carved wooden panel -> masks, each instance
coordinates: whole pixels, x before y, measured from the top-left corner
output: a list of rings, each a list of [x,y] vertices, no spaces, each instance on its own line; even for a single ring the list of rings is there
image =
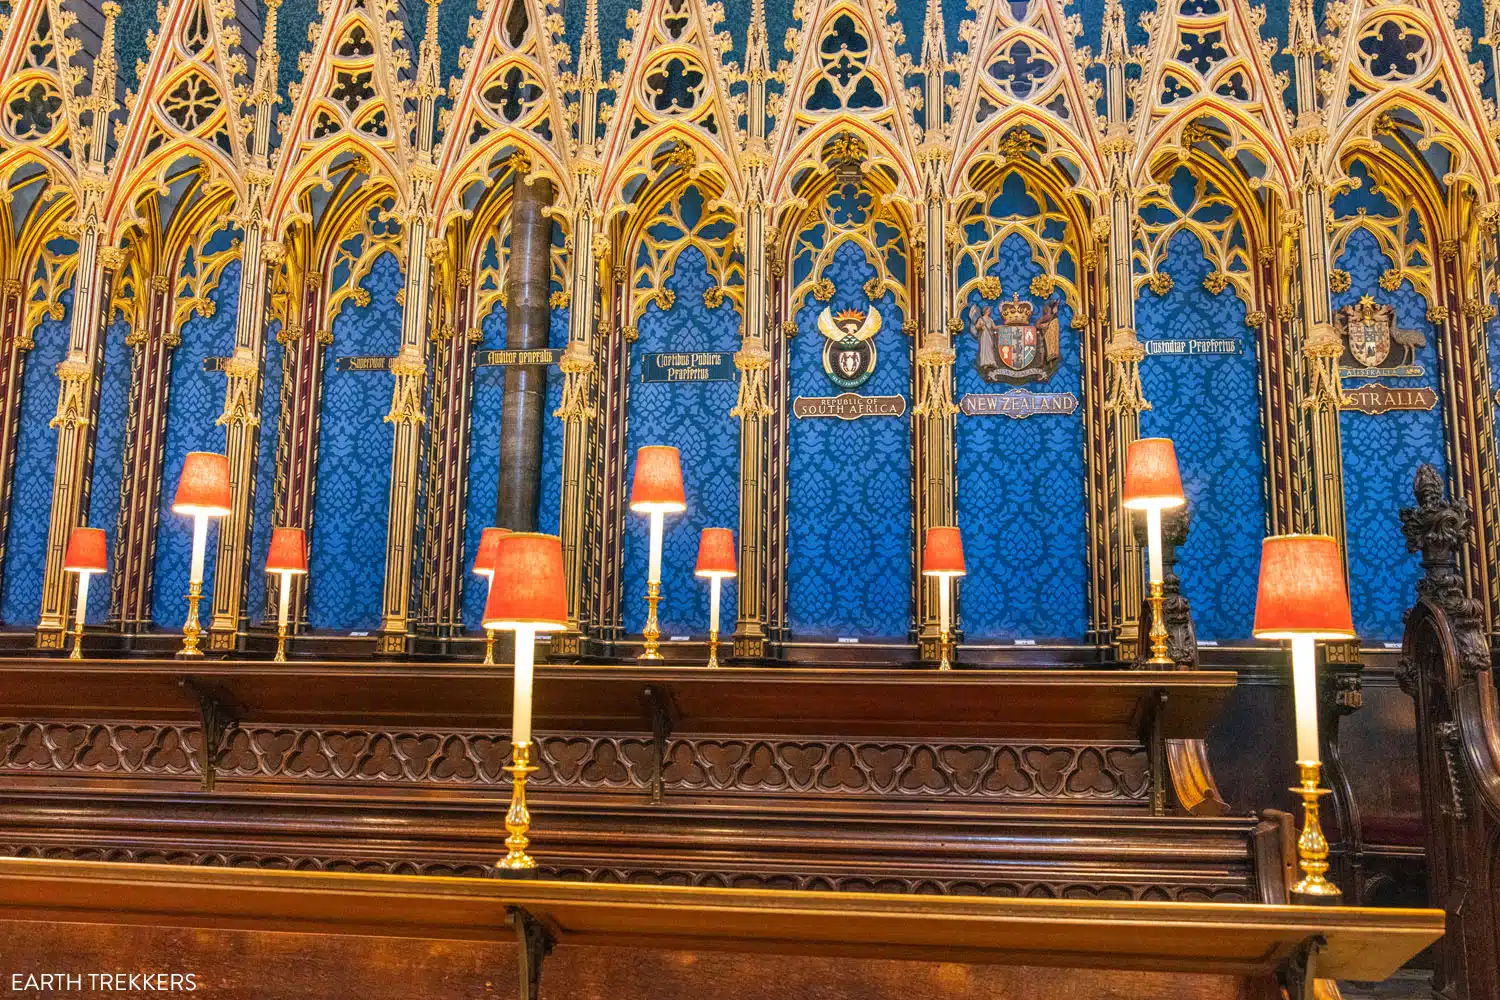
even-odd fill
[[[1150,783],[1147,755],[1140,746],[973,743],[962,744],[694,739],[668,740],[663,776],[667,792],[998,799],[1144,802]],[[509,741],[505,733],[323,730],[251,726],[229,730],[218,752],[219,780],[304,780],[359,784],[496,785],[508,783]],[[0,721],[0,772],[114,773],[152,777],[195,777],[201,772],[202,736],[198,726],[181,725],[45,723]],[[587,735],[542,738],[536,785],[640,792],[655,774],[655,748],[649,738]]]
[[[1044,898],[1245,902],[1250,900],[1244,884],[1179,885],[1103,878],[1088,882],[1075,879],[1013,881],[971,878],[903,877],[858,874],[838,876],[802,871],[701,870],[607,865],[554,867],[543,865],[539,872],[544,878],[571,881],[780,889]],[[8,844],[0,846],[0,855],[51,859],[201,865],[288,870],[356,872],[436,876],[487,877],[492,869],[466,862],[425,859],[380,859],[139,848]]]

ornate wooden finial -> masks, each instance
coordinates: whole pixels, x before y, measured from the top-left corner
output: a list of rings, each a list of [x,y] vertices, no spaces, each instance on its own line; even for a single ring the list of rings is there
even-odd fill
[[[1409,552],[1421,552],[1424,575],[1417,583],[1417,597],[1441,608],[1447,617],[1458,643],[1461,662],[1466,674],[1487,668],[1490,662],[1488,647],[1483,635],[1483,610],[1480,602],[1467,595],[1459,564],[1460,551],[1470,542],[1472,531],[1472,510],[1464,499],[1445,500],[1445,486],[1441,475],[1432,464],[1422,464],[1417,471],[1413,487],[1417,506],[1404,508],[1399,513]]]

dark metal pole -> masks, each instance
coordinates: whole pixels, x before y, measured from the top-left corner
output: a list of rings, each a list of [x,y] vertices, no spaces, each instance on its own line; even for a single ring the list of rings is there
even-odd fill
[[[552,219],[544,212],[554,198],[551,181],[539,178],[528,185],[520,176],[515,182],[511,211],[510,259],[506,279],[507,305],[507,349],[546,349],[549,341]],[[506,369],[501,426],[499,486],[495,524],[514,530],[531,531],[537,530],[540,495],[541,450],[545,415],[547,366],[514,366]]]

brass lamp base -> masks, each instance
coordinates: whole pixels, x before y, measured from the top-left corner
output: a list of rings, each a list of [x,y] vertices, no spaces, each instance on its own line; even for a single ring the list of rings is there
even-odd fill
[[[199,642],[202,631],[199,616],[199,604],[202,594],[202,581],[192,581],[187,597],[188,613],[183,629],[183,646],[176,654],[177,659],[194,659],[203,658],[204,654],[199,648]]]
[[[529,841],[528,833],[531,819],[526,803],[525,792],[527,777],[538,769],[530,764],[531,743],[513,743],[512,763],[504,769],[512,775],[513,784],[510,805],[504,822],[509,835],[505,842],[507,854],[497,862],[497,869],[502,876],[518,872],[533,872],[536,868],[536,862],[527,852]]]
[[[1175,666],[1174,662],[1167,654],[1167,645],[1168,633],[1164,623],[1163,612],[1164,595],[1162,582],[1150,582],[1149,599],[1152,611],[1152,621],[1149,633],[1152,656],[1145,662],[1153,666]]]
[[[658,607],[661,597],[660,581],[649,581],[646,600],[648,604],[648,616],[643,630],[644,648],[641,654],[637,657],[638,661],[660,661],[664,659],[659,650],[660,631],[658,613]]]
[[[708,643],[709,649],[709,656],[706,666],[712,668],[717,668],[720,666],[717,654],[717,648],[719,644],[719,631],[715,629],[710,630]]]
[[[953,650],[952,645],[952,633],[948,630],[941,630],[939,636],[939,655],[940,661],[937,669],[941,671],[952,671],[952,663],[951,658]]]
[[[1300,786],[1290,789],[1302,798],[1305,816],[1303,829],[1297,841],[1299,863],[1304,876],[1289,889],[1291,902],[1301,905],[1342,905],[1342,892],[1324,876],[1329,868],[1328,859],[1329,847],[1320,825],[1318,799],[1331,791],[1320,787],[1321,762],[1316,761],[1298,761]]]
[[[485,653],[483,661],[483,665],[494,665],[495,630],[486,628],[486,632]]]
[[[288,630],[286,624],[279,624],[278,626],[276,651],[272,661],[277,662],[286,662],[287,659],[286,654]]]

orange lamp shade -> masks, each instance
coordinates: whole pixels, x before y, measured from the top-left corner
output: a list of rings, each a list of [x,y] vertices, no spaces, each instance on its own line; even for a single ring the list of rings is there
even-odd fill
[[[306,541],[303,529],[295,527],[275,527],[273,531],[266,564],[266,572],[304,574],[308,572],[308,565]]]
[[[107,570],[107,539],[103,529],[95,527],[76,527],[71,531],[63,565],[65,571],[85,573],[103,572]]]
[[[1331,535],[1277,535],[1264,539],[1253,631],[1255,638],[1278,640],[1307,636],[1326,640],[1355,638],[1350,602],[1344,576],[1341,553],[1335,539]]]
[[[1182,505],[1185,501],[1175,449],[1172,440],[1167,438],[1143,438],[1130,443],[1127,454],[1123,496],[1124,506],[1131,509],[1168,508]]]
[[[482,624],[487,629],[514,629],[524,625],[542,632],[565,628],[567,616],[562,548],[559,536],[534,533],[512,532],[500,536],[495,547],[494,582],[490,588]]]
[[[922,560],[922,574],[929,576],[961,576],[967,574],[960,531],[956,526],[937,526],[927,529]]]
[[[685,496],[678,448],[668,446],[644,446],[638,449],[630,500],[630,510],[639,513],[678,513],[686,510]]]
[[[228,459],[225,455],[203,452],[189,452],[185,458],[172,508],[174,513],[215,517],[228,516],[233,511]]]
[[[710,527],[703,529],[701,533],[695,575],[707,578],[715,577],[730,578],[736,575],[736,555],[734,539],[731,529]]]
[[[495,559],[495,552],[501,538],[505,535],[510,533],[510,529],[499,527],[485,527],[483,531],[472,569],[474,573],[485,576],[493,576]]]

